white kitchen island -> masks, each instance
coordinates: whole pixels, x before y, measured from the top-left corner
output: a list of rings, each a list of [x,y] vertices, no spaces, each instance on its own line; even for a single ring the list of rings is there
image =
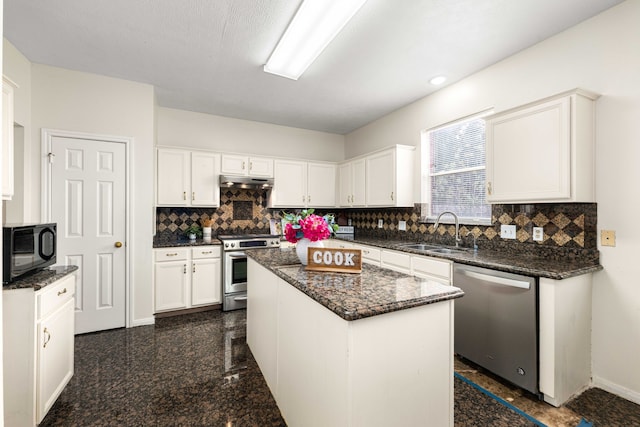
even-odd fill
[[[248,282],[247,342],[289,427],[304,426],[453,426],[453,300],[464,294],[457,288],[364,264],[362,274],[306,272],[291,250],[272,249],[252,252],[249,259]]]

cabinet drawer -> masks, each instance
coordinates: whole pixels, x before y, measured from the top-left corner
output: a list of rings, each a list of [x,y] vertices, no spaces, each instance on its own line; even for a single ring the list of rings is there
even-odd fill
[[[189,256],[190,249],[186,248],[168,248],[164,249],[158,249],[154,250],[154,259],[156,262],[171,261],[187,260]]]
[[[353,247],[355,249],[362,249],[362,257],[364,262],[374,263],[379,266],[380,261],[381,257],[381,250],[379,249],[368,246],[354,244]]]
[[[411,261],[413,274],[420,277],[429,276],[446,279],[446,283],[450,283],[451,278],[452,262],[443,260],[438,260],[428,257],[416,256],[412,256]]]
[[[401,253],[393,251],[388,251],[384,250],[386,251],[382,251],[381,258],[381,267],[405,273],[410,275],[411,267],[411,256],[405,253]]]
[[[41,319],[64,305],[68,301],[72,299],[75,291],[75,275],[72,274],[55,283],[47,286],[36,293],[36,315],[37,319]]]
[[[201,247],[191,249],[191,253],[192,259],[215,258],[220,258],[220,246],[203,246]]]

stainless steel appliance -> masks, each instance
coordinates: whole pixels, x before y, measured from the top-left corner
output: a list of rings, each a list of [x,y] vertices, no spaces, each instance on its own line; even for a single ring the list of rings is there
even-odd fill
[[[276,248],[280,246],[280,236],[267,234],[248,235],[220,235],[216,236],[221,240],[223,252],[222,278],[223,288],[223,311],[227,311],[246,308],[247,302],[247,260],[246,251],[249,250]]]
[[[454,352],[463,357],[481,366],[516,385],[535,394],[539,394],[538,381],[538,288],[536,278],[454,263],[453,278],[453,285],[462,289],[465,293],[464,297],[456,300],[455,311]]]
[[[339,226],[337,231],[336,229],[335,233],[336,237],[340,238],[344,240],[354,240],[354,226]]]
[[[56,224],[51,222],[46,224],[4,224],[3,229],[3,282],[7,283],[56,263]]]

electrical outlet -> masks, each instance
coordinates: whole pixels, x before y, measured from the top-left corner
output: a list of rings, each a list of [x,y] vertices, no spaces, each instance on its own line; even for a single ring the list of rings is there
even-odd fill
[[[532,235],[533,241],[543,241],[544,237],[544,234],[543,227],[533,227],[533,237]]]
[[[398,230],[401,231],[406,231],[406,221],[400,220],[398,223]]]
[[[383,219],[379,219],[378,222],[378,228],[383,228]]]
[[[615,232],[614,230],[601,230],[601,246],[611,246],[615,247],[616,243],[615,244],[616,239]]]
[[[506,239],[516,239],[516,226],[514,225],[501,225],[501,238]]]

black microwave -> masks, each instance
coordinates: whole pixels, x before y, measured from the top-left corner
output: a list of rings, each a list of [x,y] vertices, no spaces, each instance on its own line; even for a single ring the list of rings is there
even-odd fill
[[[56,263],[56,223],[46,224],[6,224],[3,228],[3,283],[8,283]]]

